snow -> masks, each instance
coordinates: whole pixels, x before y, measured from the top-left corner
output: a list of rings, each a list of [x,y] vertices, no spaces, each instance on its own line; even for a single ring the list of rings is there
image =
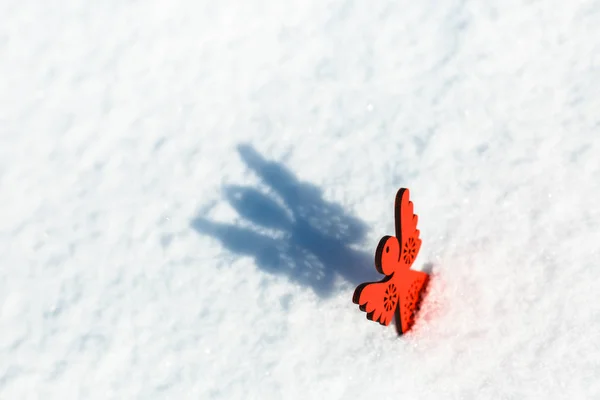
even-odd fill
[[[600,1],[411,1],[293,0],[284,2],[167,0],[86,2],[80,1],[3,0],[0,7],[0,399],[355,399],[364,398],[600,398],[600,304],[598,300],[600,223]],[[393,200],[398,187],[409,187],[424,242],[414,268],[430,270],[433,278],[413,331],[399,339],[392,328],[370,322],[351,300],[355,285],[378,277],[372,257],[381,236],[393,233]]]

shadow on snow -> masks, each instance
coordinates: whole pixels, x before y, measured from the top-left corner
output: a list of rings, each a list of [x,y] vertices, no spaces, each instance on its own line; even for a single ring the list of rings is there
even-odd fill
[[[239,145],[238,151],[243,161],[272,191],[274,195],[268,195],[257,189],[249,186],[229,185],[224,186],[224,197],[244,220],[255,228],[212,221],[200,216],[193,219],[191,225],[198,233],[212,236],[220,241],[225,248],[239,255],[253,257],[257,266],[266,272],[287,275],[291,280],[310,287],[319,295],[325,297],[332,293],[334,278],[337,274],[350,284],[355,285],[380,278],[374,268],[373,254],[361,252],[351,248],[352,244],[359,244],[365,239],[366,227],[363,222],[344,212],[341,206],[325,201],[319,188],[308,183],[301,182],[282,164],[266,160],[251,146]]]

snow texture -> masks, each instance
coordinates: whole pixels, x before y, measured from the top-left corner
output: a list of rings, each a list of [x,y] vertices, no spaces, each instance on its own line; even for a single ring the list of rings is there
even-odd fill
[[[498,1],[215,0],[83,1],[2,0],[0,8],[0,399],[43,399],[593,399],[600,394],[600,1]],[[413,331],[399,339],[393,329],[366,320],[351,299],[356,284],[378,278],[372,258],[380,236],[393,233],[393,198],[399,187],[409,187],[424,242],[414,268],[430,270],[433,279]]]

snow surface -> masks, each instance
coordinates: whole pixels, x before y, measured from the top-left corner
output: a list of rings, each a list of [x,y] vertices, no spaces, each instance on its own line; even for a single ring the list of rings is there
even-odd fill
[[[600,397],[600,1],[359,1],[345,0],[231,1],[153,0],[147,1],[4,0],[0,1],[0,399],[495,399],[554,398],[591,399]],[[355,285],[376,278],[372,256],[380,237],[393,232],[393,197],[401,186],[410,188],[424,243],[415,268],[430,270],[434,277],[413,331],[398,339],[393,328],[370,322],[351,300]]]

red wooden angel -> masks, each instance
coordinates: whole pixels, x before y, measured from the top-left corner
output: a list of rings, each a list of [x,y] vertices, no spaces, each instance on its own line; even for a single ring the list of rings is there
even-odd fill
[[[363,283],[356,288],[353,297],[353,302],[359,305],[361,310],[367,313],[367,318],[386,326],[390,323],[394,315],[396,316],[396,325],[399,336],[405,333],[414,325],[416,311],[419,309],[423,294],[429,280],[427,273],[410,269],[420,249],[421,241],[417,227],[418,216],[413,213],[413,203],[409,199],[409,189],[401,188],[397,193],[395,201],[395,236],[384,236],[380,241],[377,247],[375,257],[375,266],[378,272],[386,276],[381,281]]]

